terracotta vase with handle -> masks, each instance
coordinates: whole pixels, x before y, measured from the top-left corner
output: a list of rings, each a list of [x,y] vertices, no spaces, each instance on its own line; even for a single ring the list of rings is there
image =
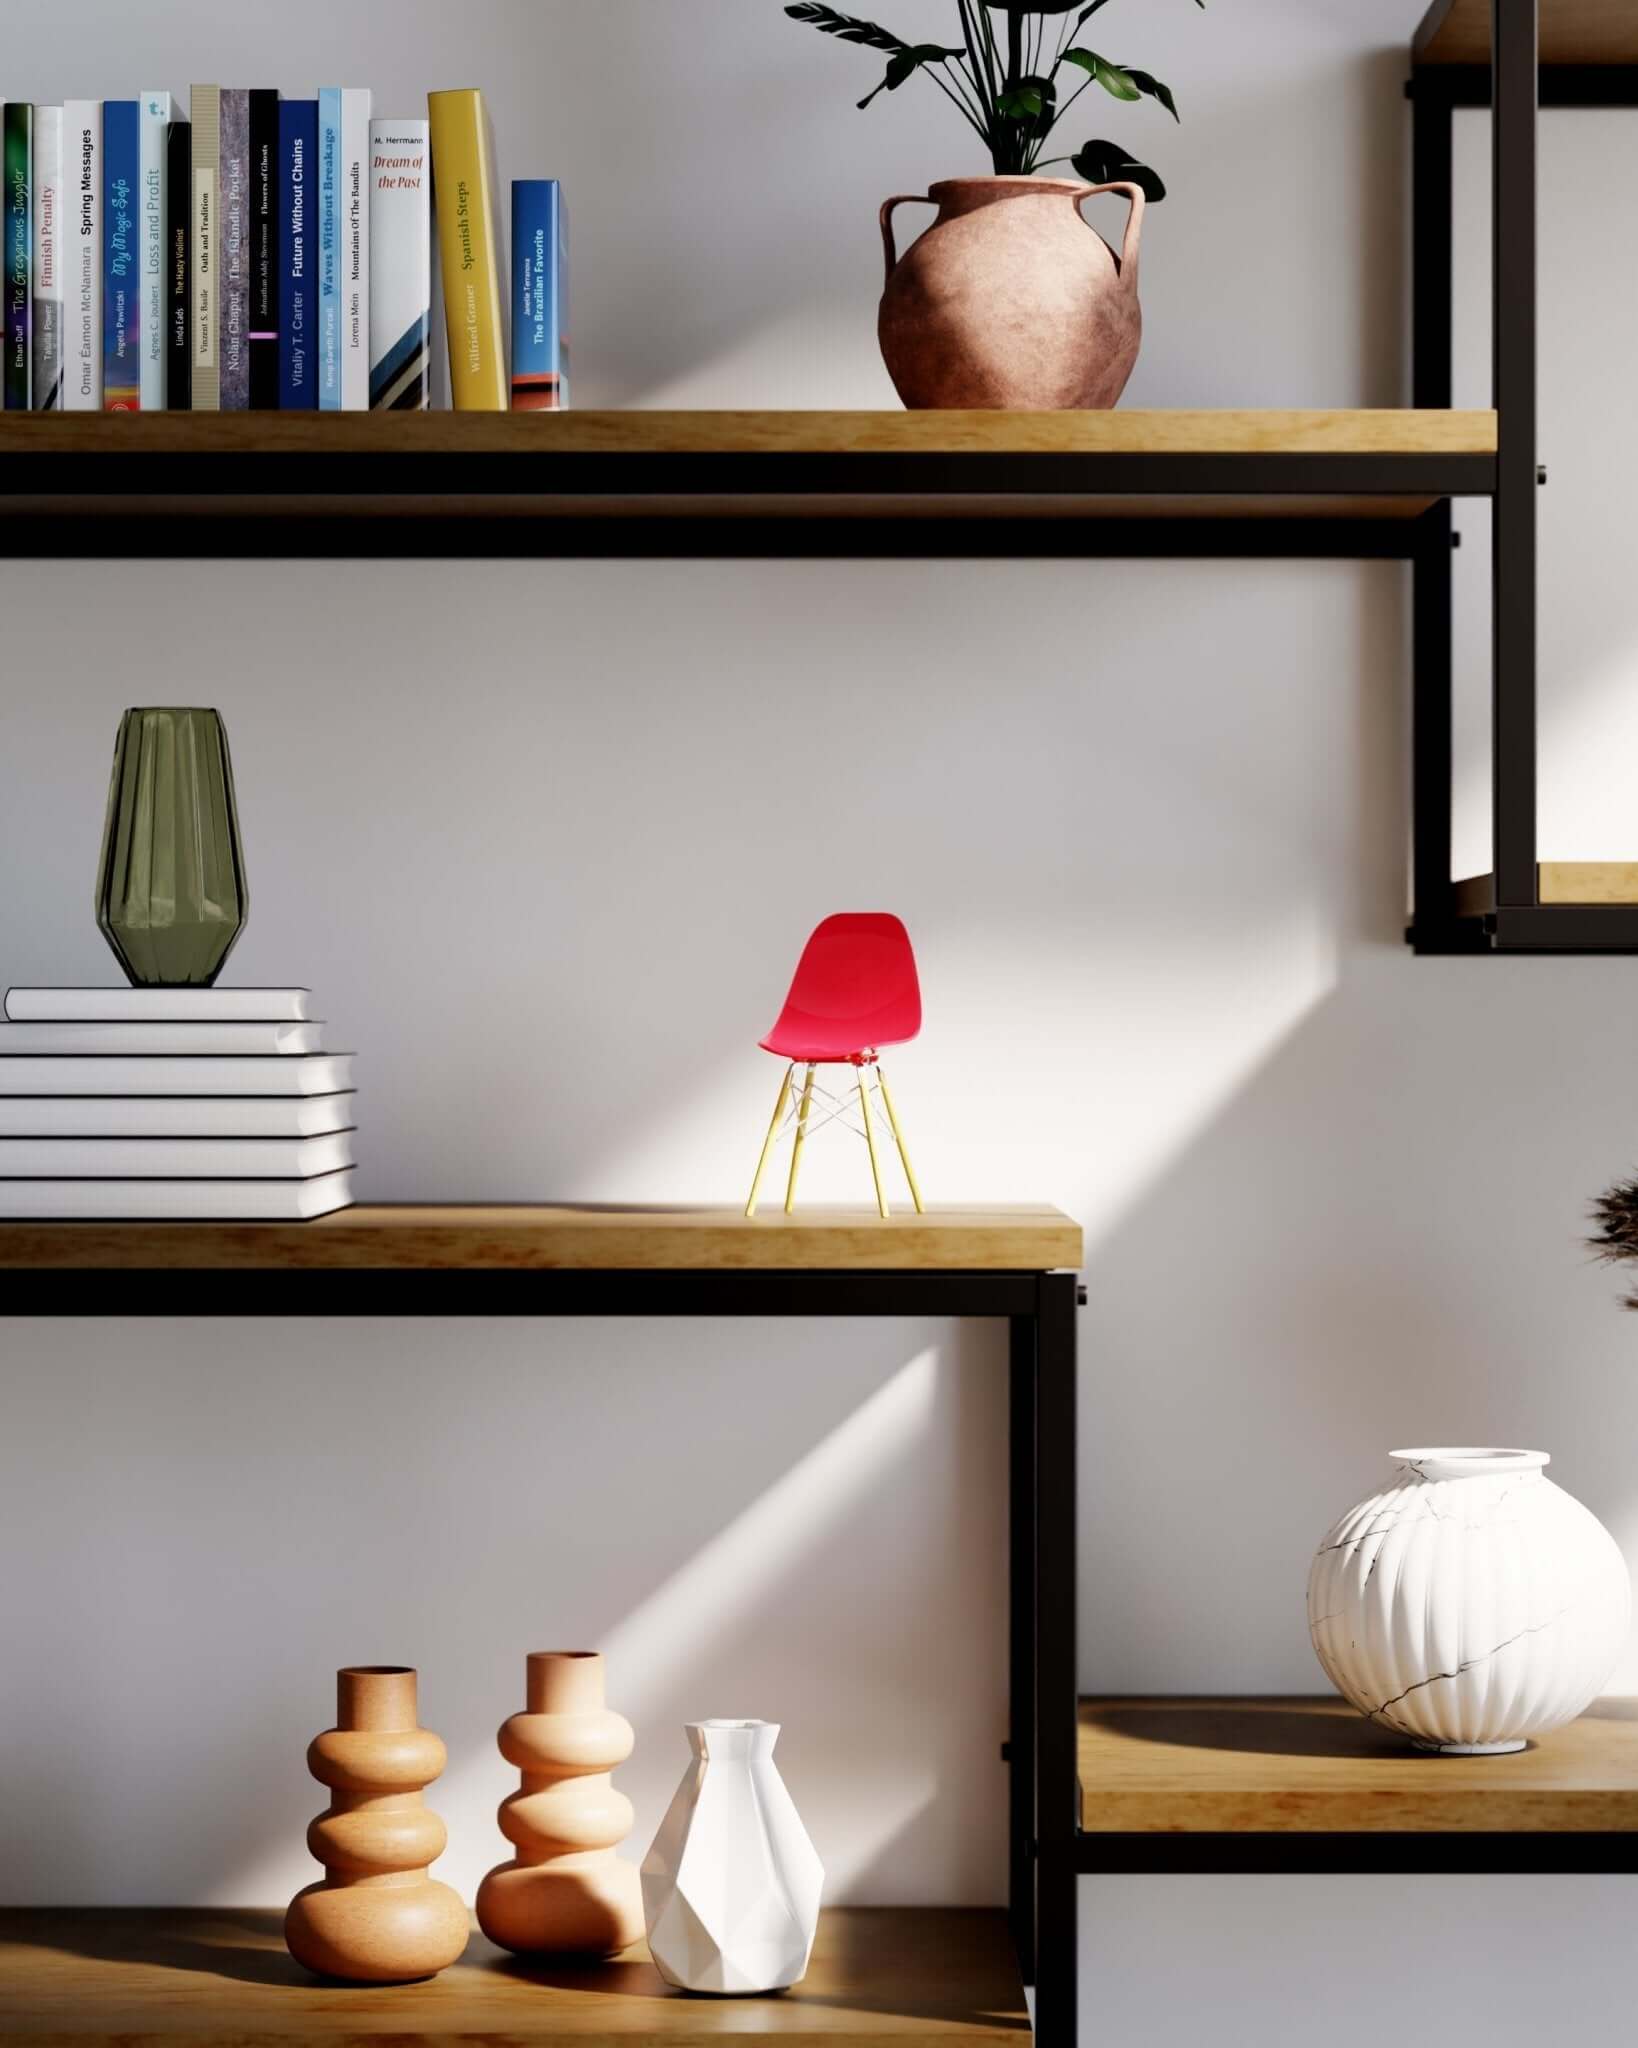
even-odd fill
[[[880,212],[888,274],[878,322],[881,346],[889,372],[907,408],[1021,410],[1108,409],[1116,405],[1134,366],[1142,336],[1137,272],[1145,194],[1130,182],[1091,186],[1076,181],[1015,176],[953,179],[931,185],[928,195],[890,198]],[[1131,204],[1120,256],[1081,216],[1083,202],[1100,193],[1123,194]],[[901,259],[895,245],[893,212],[905,203],[936,205],[938,217]]]

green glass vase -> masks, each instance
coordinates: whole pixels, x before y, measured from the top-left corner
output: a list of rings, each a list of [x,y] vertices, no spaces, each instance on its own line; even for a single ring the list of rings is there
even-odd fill
[[[212,986],[248,917],[248,893],[226,731],[216,710],[152,708],[126,711],[116,741],[96,895],[97,922],[133,986]]]

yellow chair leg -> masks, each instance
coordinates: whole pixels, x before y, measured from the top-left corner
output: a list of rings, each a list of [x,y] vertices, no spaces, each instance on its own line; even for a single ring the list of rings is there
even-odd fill
[[[794,1061],[787,1068],[779,1093],[774,1114],[762,1150],[745,1212],[747,1219],[755,1216],[761,1183],[790,1097]]]
[[[877,1063],[877,1077],[888,1118],[904,1169],[917,1215],[925,1213],[922,1198],[883,1068]]]
[[[859,1067],[858,1072],[858,1089],[865,1134],[868,1146],[879,1211],[882,1218],[887,1219],[890,1213],[883,1186],[868,1097],[868,1092],[864,1067]]]
[[[798,1115],[784,1211],[787,1215],[793,1212],[800,1164],[815,1081],[815,1064],[809,1062]]]

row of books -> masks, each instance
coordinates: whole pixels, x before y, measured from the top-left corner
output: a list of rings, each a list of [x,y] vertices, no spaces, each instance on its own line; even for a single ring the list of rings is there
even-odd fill
[[[0,1028],[0,1217],[36,1220],[309,1220],[352,1204],[355,1129],[353,1059],[327,1052],[306,990],[78,988],[14,988],[7,993]]]
[[[375,119],[369,90],[327,87],[309,101],[265,91],[194,86],[186,119],[169,93],[49,106],[0,101],[0,357],[0,405],[11,411],[423,410],[431,404],[434,188],[454,408],[462,410],[556,410],[568,406],[567,217],[557,180],[519,180],[512,185],[510,293],[502,293],[505,264],[489,117],[480,91],[431,93],[428,118]]]

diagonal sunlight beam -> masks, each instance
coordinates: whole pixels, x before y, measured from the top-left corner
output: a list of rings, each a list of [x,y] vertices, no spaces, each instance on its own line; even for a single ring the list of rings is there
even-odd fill
[[[801,1571],[805,1558],[822,1549],[829,1527],[847,1515],[851,1504],[873,1494],[910,1455],[932,1420],[936,1355],[926,1350],[911,1360],[744,1512],[714,1536],[607,1634],[603,1646],[610,1660],[632,1675],[626,1691],[638,1709],[649,1705],[660,1686],[674,1692],[677,1675],[694,1669],[703,1676],[719,1661],[718,1649],[738,1635],[747,1616]],[[701,1702],[701,1712],[728,1711]]]

